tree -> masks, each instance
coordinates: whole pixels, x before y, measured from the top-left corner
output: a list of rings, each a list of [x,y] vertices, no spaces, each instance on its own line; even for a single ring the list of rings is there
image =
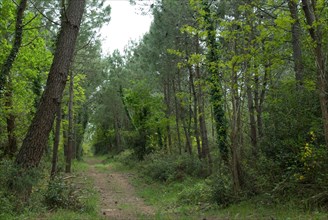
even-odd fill
[[[326,147],[328,147],[328,96],[327,94],[328,90],[328,86],[327,79],[328,73],[326,64],[327,60],[326,55],[324,52],[325,44],[324,37],[327,32],[325,32],[325,28],[323,26],[323,17],[327,9],[323,0],[316,1],[312,0],[302,0],[303,9],[308,27],[309,26],[308,30],[314,44],[313,48],[316,66],[317,76],[317,81],[321,110],[323,122],[325,142],[326,142]]]
[[[23,23],[24,13],[27,6],[27,0],[21,0],[18,6],[17,7],[17,12],[15,28],[15,36],[12,48],[6,60],[2,66],[1,68],[0,83],[0,91],[1,93],[3,89],[6,84],[7,79],[9,75],[14,62],[21,46],[22,41],[23,29]]]
[[[16,164],[17,164],[24,169],[29,169],[38,166],[43,154],[45,148],[47,144],[49,134],[51,130],[54,120],[57,108],[60,103],[61,97],[66,84],[70,65],[74,54],[75,45],[79,30],[85,5],[85,0],[70,0],[67,9],[64,13],[62,19],[61,29],[58,36],[54,58],[47,81],[46,87],[42,95],[39,106],[30,126],[21,148],[16,158]]]

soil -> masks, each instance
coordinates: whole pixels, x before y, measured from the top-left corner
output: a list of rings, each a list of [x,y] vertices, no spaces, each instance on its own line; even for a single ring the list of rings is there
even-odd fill
[[[154,216],[155,212],[153,208],[145,204],[142,198],[137,196],[134,188],[131,184],[131,179],[134,175],[127,173],[122,173],[116,172],[113,168],[109,166],[105,169],[100,169],[95,166],[102,163],[98,158],[91,158],[87,161],[90,166],[87,175],[94,180],[94,185],[96,189],[99,193],[101,198],[101,208],[99,211],[106,219],[121,220],[148,219]]]

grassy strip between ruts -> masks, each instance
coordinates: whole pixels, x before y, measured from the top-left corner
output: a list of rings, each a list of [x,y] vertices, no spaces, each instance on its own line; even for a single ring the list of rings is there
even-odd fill
[[[126,166],[119,162],[112,160],[107,160],[107,166],[111,166],[115,171],[126,172],[134,174],[131,180],[136,189],[137,194],[144,199],[147,204],[153,206],[157,211],[154,219],[162,220],[169,219],[205,219],[209,220],[214,219],[247,219],[251,220],[256,219],[272,219],[309,220],[307,219],[315,220],[328,219],[328,215],[326,212],[314,211],[308,211],[300,209],[292,199],[288,202],[284,202],[283,204],[275,203],[276,204],[267,203],[267,199],[263,196],[254,197],[253,199],[237,203],[225,208],[221,208],[214,204],[186,204],[181,201],[181,192],[191,189],[204,180],[193,178],[187,178],[182,181],[166,183],[154,181],[140,174],[140,167],[136,166]]]

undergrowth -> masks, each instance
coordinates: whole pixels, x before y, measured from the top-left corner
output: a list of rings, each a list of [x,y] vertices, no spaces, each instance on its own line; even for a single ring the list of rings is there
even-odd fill
[[[20,176],[16,175],[18,171],[13,162],[9,160],[2,160],[0,164],[0,193],[0,220],[21,219],[95,219],[99,219],[98,213],[99,201],[99,196],[92,186],[92,181],[87,178],[81,173],[88,168],[88,165],[82,162],[74,162],[72,166],[74,173],[69,175],[65,175],[60,173],[52,180],[50,180],[49,173],[49,165],[45,161],[35,170],[27,175]],[[29,200],[24,203],[19,202],[11,189],[13,183],[17,190],[25,184],[32,184],[34,185]]]
[[[192,158],[188,155],[183,156],[162,154],[158,152],[147,156],[143,162],[134,160],[132,152],[128,151],[113,157],[106,162],[111,163],[120,163],[137,173],[138,178],[133,179],[138,193],[148,204],[156,207],[158,211],[157,216],[158,219],[166,219],[165,216],[173,216],[178,215],[181,220],[185,217],[198,219],[205,216],[212,216],[221,218],[236,219],[328,219],[327,211],[317,206],[313,207],[306,206],[306,199],[300,199],[300,195],[297,194],[297,190],[301,189],[299,183],[296,185],[286,181],[279,191],[290,190],[288,194],[282,195],[278,191],[270,190],[255,194],[251,188],[252,184],[258,188],[262,187],[265,189],[265,179],[252,178],[258,182],[248,183],[249,190],[236,194],[233,192],[232,181],[222,172],[220,173],[216,172],[209,176],[202,175],[202,166],[197,158]],[[324,193],[321,194],[319,199],[324,198]],[[294,190],[291,189],[294,185]]]

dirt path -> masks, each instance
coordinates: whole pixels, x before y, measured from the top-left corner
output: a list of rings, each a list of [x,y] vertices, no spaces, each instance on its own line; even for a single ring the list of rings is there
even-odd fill
[[[97,165],[102,164],[100,160],[96,158],[91,158],[86,161],[90,166],[87,175],[94,180],[95,187],[98,191],[101,197],[101,214],[108,219],[122,220],[147,219],[151,218],[155,212],[152,207],[146,205],[143,200],[136,195],[134,188],[129,182],[129,178],[131,177],[131,174],[121,173],[115,172],[110,166],[100,169]]]

